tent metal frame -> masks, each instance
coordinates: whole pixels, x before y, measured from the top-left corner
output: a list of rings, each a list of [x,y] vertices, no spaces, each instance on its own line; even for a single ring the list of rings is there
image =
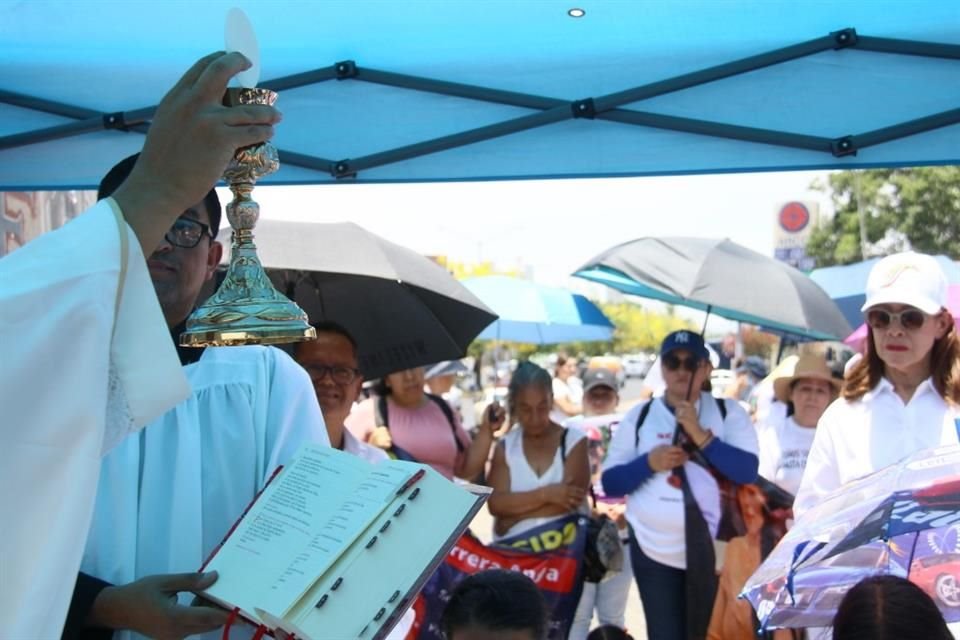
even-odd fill
[[[336,160],[279,149],[281,163],[324,172],[336,178],[354,178],[361,171],[577,118],[605,120],[625,124],[828,153],[835,157],[855,155],[860,149],[959,123],[960,107],[877,129],[833,138],[682,117],[621,108],[625,105],[831,50],[851,49],[873,52],[960,60],[960,45],[861,36],[849,27],[819,38],[614,93],[570,101],[361,67],[349,60],[318,69],[262,82],[259,86],[281,92],[331,80],[356,80],[405,89],[531,109],[533,113],[480,127],[355,158]],[[0,137],[0,150],[39,143],[102,130],[145,133],[156,106],[121,112],[105,113],[0,89],[0,102],[27,109],[73,119],[75,122]]]

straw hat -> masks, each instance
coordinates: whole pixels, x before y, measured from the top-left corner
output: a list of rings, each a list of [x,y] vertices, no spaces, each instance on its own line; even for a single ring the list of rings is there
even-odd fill
[[[790,388],[793,382],[802,378],[809,378],[827,381],[833,387],[835,392],[839,392],[841,385],[841,381],[835,379],[824,357],[812,354],[804,354],[798,358],[792,370],[774,380],[775,397],[782,402],[790,402]]]

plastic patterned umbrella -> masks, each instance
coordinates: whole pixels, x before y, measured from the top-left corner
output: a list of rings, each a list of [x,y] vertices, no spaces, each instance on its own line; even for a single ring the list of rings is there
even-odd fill
[[[750,601],[763,628],[829,626],[845,593],[863,578],[880,573],[908,578],[929,594],[939,606],[948,622],[960,621],[960,446],[955,445],[915,453],[901,462],[838,489],[804,514],[747,582],[741,595]]]

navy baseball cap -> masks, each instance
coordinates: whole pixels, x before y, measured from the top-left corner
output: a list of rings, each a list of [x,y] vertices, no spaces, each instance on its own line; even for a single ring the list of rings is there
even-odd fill
[[[677,349],[685,349],[700,359],[709,359],[709,353],[701,335],[687,330],[679,330],[668,335],[661,344],[660,355],[662,357]]]

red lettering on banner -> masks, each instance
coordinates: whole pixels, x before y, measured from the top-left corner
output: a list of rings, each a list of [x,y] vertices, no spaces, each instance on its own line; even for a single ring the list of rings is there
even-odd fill
[[[465,535],[457,543],[448,554],[446,563],[461,572],[471,574],[487,569],[500,568],[521,572],[531,578],[540,589],[568,594],[574,587],[577,569],[577,562],[575,558],[563,556],[559,554],[544,554],[539,557],[535,555],[503,553],[486,547],[474,539]]]

